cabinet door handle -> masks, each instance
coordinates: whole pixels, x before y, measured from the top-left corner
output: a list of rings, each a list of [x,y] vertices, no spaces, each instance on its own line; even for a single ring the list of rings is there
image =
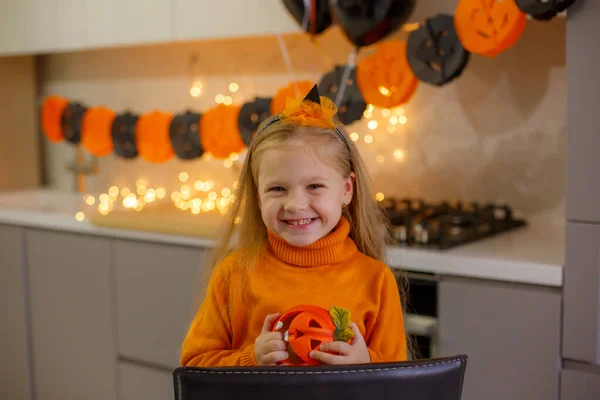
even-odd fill
[[[435,335],[437,332],[437,325],[438,321],[435,317],[412,314],[405,314],[405,319],[404,321],[406,333],[410,335],[414,335],[430,337]]]

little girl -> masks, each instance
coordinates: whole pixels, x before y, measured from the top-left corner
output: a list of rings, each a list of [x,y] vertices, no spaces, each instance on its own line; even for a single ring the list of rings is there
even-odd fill
[[[323,344],[309,356],[326,364],[347,364],[398,361],[407,359],[407,346],[400,295],[393,273],[382,261],[388,233],[384,215],[372,196],[368,174],[356,147],[336,125],[333,119],[337,109],[327,97],[319,97],[316,85],[305,98],[289,99],[282,113],[262,124],[254,138],[243,167],[236,200],[232,207],[228,228],[221,246],[216,249],[215,263],[205,296],[183,343],[181,366],[241,366],[274,365],[289,357],[281,332],[272,332],[273,324],[282,313],[297,305],[312,304],[327,309],[336,306],[350,311],[354,336],[350,343],[336,341]]]

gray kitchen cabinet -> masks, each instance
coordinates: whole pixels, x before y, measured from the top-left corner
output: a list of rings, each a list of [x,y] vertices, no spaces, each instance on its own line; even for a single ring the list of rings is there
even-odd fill
[[[567,76],[567,129],[566,198],[566,216],[568,220],[577,221],[600,222],[600,185],[598,185],[598,171],[600,171],[600,137],[598,133],[597,112],[599,93],[600,78],[594,65],[600,58],[600,46],[597,46],[597,37],[599,32],[598,21],[600,17],[600,1],[577,1],[568,11],[566,42]]]
[[[110,240],[98,237],[38,230],[26,230],[30,296],[34,386],[36,400],[65,399],[109,400],[117,398],[117,352],[116,329],[114,322],[114,272],[111,267],[113,248]]]
[[[560,353],[561,296],[558,290],[527,285],[512,284],[448,277],[444,277],[439,283],[439,310],[438,355],[443,356],[467,354],[469,358],[463,390],[463,400],[535,400],[557,400],[559,391]]]
[[[115,263],[116,269],[119,354],[127,359],[158,366],[164,368],[176,368],[179,364],[180,348],[190,323],[195,313],[195,301],[198,297],[204,269],[205,249],[131,241],[118,241],[115,245]]]
[[[122,387],[120,400],[172,400],[174,395],[172,372],[167,370],[163,370],[146,367],[127,362],[121,362],[119,366],[121,386]]]
[[[0,314],[2,318],[2,327],[0,331],[0,399],[24,400],[32,398],[30,383],[30,357],[28,347],[28,320],[27,313],[25,267],[26,269],[24,252],[25,248],[24,236],[25,230],[19,227],[0,225]]]
[[[567,226],[565,264],[564,293],[563,357],[567,359],[589,362],[595,364],[600,364],[600,225],[568,222]]]
[[[596,373],[584,371],[563,369],[561,372],[561,400],[595,400],[600,398],[600,371],[596,371]]]

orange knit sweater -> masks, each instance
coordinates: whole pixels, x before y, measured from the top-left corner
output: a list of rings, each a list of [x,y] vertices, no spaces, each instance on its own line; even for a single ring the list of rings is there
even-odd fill
[[[266,315],[278,312],[282,314],[291,307],[302,304],[314,304],[327,309],[333,306],[343,307],[351,311],[351,320],[356,323],[366,341],[372,362],[402,361],[406,359],[406,339],[399,295],[393,274],[386,265],[359,252],[354,242],[348,236],[350,223],[343,217],[331,234],[306,247],[294,247],[269,231],[269,248],[264,251],[257,266],[253,270],[249,279],[240,279],[240,274],[236,273],[236,261],[240,257],[239,253],[233,253],[215,268],[210,280],[206,296],[190,327],[182,346],[181,366],[250,366],[257,365],[254,353],[254,341],[259,336]],[[242,300],[235,294],[240,284],[245,284],[246,294]]]

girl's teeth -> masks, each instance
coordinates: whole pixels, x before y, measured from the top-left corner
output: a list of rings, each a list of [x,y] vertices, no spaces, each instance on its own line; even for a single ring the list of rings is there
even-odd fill
[[[311,219],[302,219],[304,220],[300,220],[288,221],[289,224],[294,225],[304,225],[309,223],[313,220]]]

